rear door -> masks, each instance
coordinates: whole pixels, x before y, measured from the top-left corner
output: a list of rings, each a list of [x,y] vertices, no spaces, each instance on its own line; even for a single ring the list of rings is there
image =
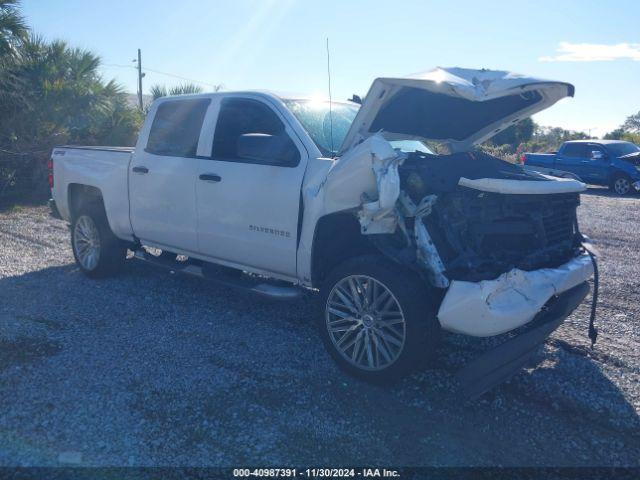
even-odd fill
[[[134,234],[144,242],[169,249],[197,251],[197,223],[195,189],[198,167],[196,155],[204,118],[211,100],[207,98],[187,98],[185,99],[168,99],[161,102],[152,109],[153,121],[148,132],[142,132],[141,138],[149,138],[145,146],[138,145],[131,163],[129,176],[131,219]]]
[[[199,152],[209,158],[199,160],[196,189],[198,220],[198,243],[200,252],[221,261],[294,278],[296,269],[297,236],[302,182],[308,157],[304,146],[278,110],[268,102],[258,97],[222,96],[212,108],[211,119],[207,124],[213,131],[210,149]],[[239,147],[243,136],[278,138],[284,150],[278,148],[278,153],[246,151]]]
[[[567,143],[556,158],[556,167],[557,169],[573,173],[582,179],[584,174],[586,173],[584,162],[587,162],[587,149],[585,143]]]

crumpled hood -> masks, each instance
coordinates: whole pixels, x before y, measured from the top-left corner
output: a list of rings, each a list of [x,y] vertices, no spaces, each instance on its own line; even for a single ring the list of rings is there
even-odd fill
[[[456,68],[437,68],[431,71],[404,78],[379,78],[374,81],[340,149],[341,154],[377,132],[388,140],[399,140],[412,139],[437,141],[452,152],[465,151],[495,135],[500,131],[521,120],[549,107],[561,99],[574,94],[574,88],[571,84],[534,78],[504,71],[479,70]]]

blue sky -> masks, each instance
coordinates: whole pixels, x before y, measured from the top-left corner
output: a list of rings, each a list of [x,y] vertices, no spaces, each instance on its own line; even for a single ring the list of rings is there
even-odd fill
[[[601,134],[621,124],[625,117],[640,110],[640,2],[632,0],[593,1],[587,0],[450,1],[300,0],[181,0],[127,0],[23,0],[23,11],[34,30],[49,39],[61,38],[73,45],[91,50],[102,56],[104,77],[117,79],[129,92],[136,92],[136,72],[131,66],[138,47],[143,51],[143,67],[200,81],[205,90],[218,83],[226,89],[264,89],[311,94],[327,92],[325,38],[330,37],[333,99],[365,93],[376,76],[400,76],[443,66],[501,69],[570,82],[576,86],[576,97],[561,102],[534,118],[539,123]],[[144,92],[154,83],[172,85],[183,82],[179,79],[146,70]]]

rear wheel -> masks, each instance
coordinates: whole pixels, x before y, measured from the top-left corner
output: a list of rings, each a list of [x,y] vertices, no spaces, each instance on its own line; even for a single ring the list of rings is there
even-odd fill
[[[620,174],[615,176],[612,182],[611,188],[616,194],[621,195],[628,195],[632,188],[632,184],[631,179],[627,176],[623,174]]]
[[[108,276],[118,271],[126,258],[126,245],[113,234],[108,224],[104,210],[100,205],[92,207],[86,207],[81,210],[73,221],[71,232],[71,239],[73,253],[77,264],[84,274],[93,278]]]
[[[434,355],[439,339],[439,326],[429,292],[424,283],[415,273],[404,269],[379,255],[367,255],[351,259],[336,268],[329,276],[321,292],[324,309],[324,314],[320,322],[321,335],[328,351],[341,368],[362,379],[375,382],[395,380]]]

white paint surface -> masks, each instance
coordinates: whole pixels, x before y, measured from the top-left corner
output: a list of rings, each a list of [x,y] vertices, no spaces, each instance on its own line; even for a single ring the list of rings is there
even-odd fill
[[[562,293],[587,280],[593,275],[593,268],[590,258],[586,253],[554,269],[543,269],[527,272],[515,268],[493,280],[477,282],[452,281],[438,312],[438,318],[443,329],[449,331],[479,337],[485,337],[500,334],[517,328],[531,321],[552,296]]]
[[[553,194],[562,193],[581,192],[586,190],[586,185],[578,180],[570,179],[548,177],[548,181],[524,180],[485,178],[473,180],[461,177],[458,183],[459,185],[481,191],[505,194]]]

